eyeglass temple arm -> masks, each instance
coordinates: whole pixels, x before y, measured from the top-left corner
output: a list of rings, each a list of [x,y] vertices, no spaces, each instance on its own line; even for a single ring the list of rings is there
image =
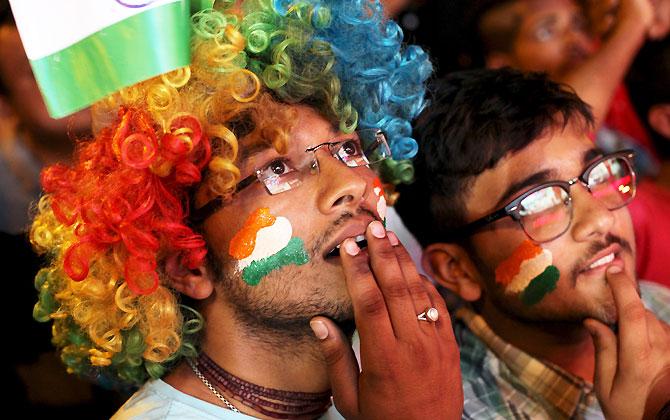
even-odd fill
[[[377,130],[374,135],[374,141],[363,151],[366,153],[375,148],[380,144],[388,140],[387,139],[385,133],[381,130],[377,129]]]
[[[469,223],[463,226],[456,231],[459,236],[465,236],[469,235],[473,233],[477,230],[491,223],[507,216],[512,216],[512,212],[506,208],[502,208],[502,209]]]
[[[192,209],[189,216],[189,220],[192,224],[197,225],[201,223],[221,208],[224,203],[223,197],[219,196],[201,207],[196,209],[193,202],[190,204]],[[248,176],[236,184],[236,191],[239,191],[247,187],[253,183],[259,180],[257,173]]]

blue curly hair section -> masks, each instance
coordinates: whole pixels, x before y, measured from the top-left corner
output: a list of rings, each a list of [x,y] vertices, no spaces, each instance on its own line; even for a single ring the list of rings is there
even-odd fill
[[[411,121],[426,107],[426,84],[433,70],[429,57],[423,49],[416,45],[402,46],[403,34],[401,28],[393,21],[384,17],[380,1],[358,0],[326,0],[295,3],[289,0],[273,0],[273,6],[278,13],[287,13],[298,4],[309,3],[314,11],[326,9],[328,13],[313,13],[313,17],[326,15],[330,18],[327,25],[314,25],[314,37],[330,45],[335,56],[334,71],[341,85],[341,94],[358,112],[358,128],[380,128],[386,133],[394,160],[385,161],[381,174],[394,183],[411,182],[413,175],[412,165],[407,161],[415,156],[419,147],[412,135]]]

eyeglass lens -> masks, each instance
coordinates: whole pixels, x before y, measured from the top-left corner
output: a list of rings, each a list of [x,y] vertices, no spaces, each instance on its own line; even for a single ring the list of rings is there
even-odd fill
[[[357,131],[358,138],[344,140],[340,142],[324,143],[323,146],[327,146],[331,155],[335,157],[349,167],[358,167],[376,163],[392,155],[383,133],[377,129],[365,129]],[[288,164],[286,160],[277,159],[265,168],[257,171],[258,178],[266,187],[269,193],[273,195],[282,193],[299,186],[302,182],[302,172]],[[309,165],[311,172],[318,173],[319,169],[317,156],[312,156]],[[315,153],[318,148],[310,151]]]
[[[572,215],[572,207],[569,192],[565,186],[551,185],[532,193],[523,199],[519,204],[518,210],[519,220],[524,230],[531,239],[540,242],[551,240],[563,234],[570,226]],[[631,166],[624,157],[611,157],[600,162],[590,170],[586,179],[589,190],[594,197],[598,199],[610,210],[618,209],[630,202],[635,193],[634,177]]]

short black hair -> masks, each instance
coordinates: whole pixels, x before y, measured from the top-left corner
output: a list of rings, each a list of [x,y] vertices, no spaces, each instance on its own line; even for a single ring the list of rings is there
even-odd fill
[[[644,123],[653,138],[654,144],[660,154],[664,156],[670,156],[670,142],[655,132],[648,122],[648,114],[653,105],[664,104],[670,104],[670,36],[657,41],[647,41],[638,53],[626,77],[626,84],[629,90],[631,100],[639,117]]]
[[[10,24],[15,25],[13,14],[8,0],[0,0],[0,25],[5,24]]]
[[[582,124],[585,131],[593,129],[593,117],[589,106],[580,99],[570,87],[553,82],[542,73],[527,73],[505,68],[496,70],[480,69],[453,73],[435,82],[431,90],[431,102],[416,121],[415,136],[419,143],[419,151],[414,161],[415,181],[412,185],[399,187],[400,196],[395,206],[404,223],[424,247],[433,242],[464,242],[457,234],[458,229],[465,224],[465,202],[467,191],[476,177],[486,170],[495,167],[501,159],[525,148],[553,127],[564,127],[571,123]]]

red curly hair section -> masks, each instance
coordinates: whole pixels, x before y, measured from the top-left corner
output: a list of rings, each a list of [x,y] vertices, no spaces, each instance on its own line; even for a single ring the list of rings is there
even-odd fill
[[[206,252],[204,239],[183,223],[188,207],[189,187],[201,181],[201,171],[209,161],[211,153],[210,143],[197,119],[184,113],[173,118],[167,132],[160,132],[146,113],[132,108],[120,108],[117,124],[104,130],[92,141],[80,143],[73,166],[55,165],[42,172],[42,187],[51,197],[51,207],[58,221],[68,226],[74,225],[76,240],[64,253],[63,267],[68,276],[78,282],[87,277],[91,260],[102,254],[112,252],[113,257],[122,263],[125,281],[130,290],[139,295],[150,294],[159,286],[157,250],[180,254],[184,267],[195,268],[203,262]]]

